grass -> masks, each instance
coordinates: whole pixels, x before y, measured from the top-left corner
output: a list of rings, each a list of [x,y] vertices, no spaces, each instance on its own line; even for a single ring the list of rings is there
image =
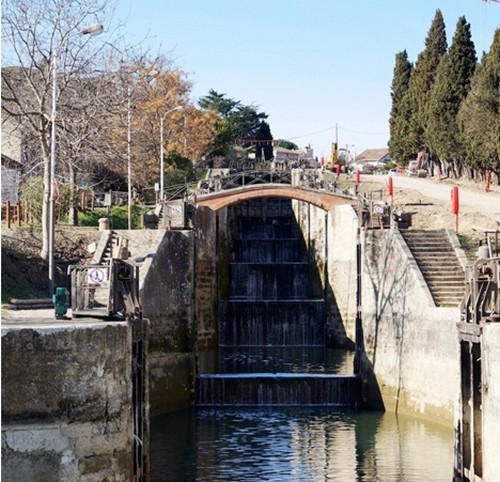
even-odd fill
[[[113,207],[108,214],[107,208],[98,209],[91,211],[86,211],[78,213],[79,225],[85,227],[95,227],[99,225],[99,220],[102,218],[110,218],[110,229],[128,229],[128,205],[123,205],[121,206]],[[150,209],[146,207],[135,204],[131,206],[131,219],[132,229],[140,229],[142,226],[142,215]]]
[[[465,253],[469,261],[476,259],[476,252],[478,248],[478,243],[473,237],[460,234],[457,234],[457,236],[461,246]]]

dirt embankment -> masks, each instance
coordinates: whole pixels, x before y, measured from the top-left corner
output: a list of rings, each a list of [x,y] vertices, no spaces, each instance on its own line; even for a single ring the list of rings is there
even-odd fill
[[[39,258],[42,246],[42,235],[40,230],[18,229],[2,230],[1,241],[1,278],[2,303],[7,303],[10,298],[42,298],[48,296],[48,262]],[[86,248],[92,243],[98,241],[100,234],[97,228],[62,228],[56,230],[55,244],[56,274],[56,285],[69,287],[69,278],[67,274],[67,267],[71,264],[81,264],[89,261],[93,257]]]
[[[458,229],[458,234],[476,242],[483,238],[484,230],[491,230],[500,229],[500,186],[491,186],[490,192],[486,193],[483,185],[467,181],[458,181],[446,180],[438,181],[431,179],[409,179],[396,176],[393,180],[394,192],[393,198],[395,209],[412,213],[412,229]],[[362,180],[359,192],[380,194],[384,200],[390,201],[387,191],[387,176],[365,176]],[[451,212],[451,189],[455,184],[459,187],[460,204],[458,217]]]

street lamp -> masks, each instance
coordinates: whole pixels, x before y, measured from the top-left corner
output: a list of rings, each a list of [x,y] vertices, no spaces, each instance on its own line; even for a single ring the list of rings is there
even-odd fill
[[[182,109],[182,106],[178,106],[171,109],[166,112],[161,116],[160,123],[160,182],[160,202],[164,201],[164,121],[167,115],[175,111]]]
[[[49,292],[51,296],[54,292],[55,284],[55,254],[54,250],[55,244],[55,203],[56,199],[55,180],[56,152],[56,128],[57,106],[57,62],[59,53],[56,49],[52,57],[52,100],[51,123],[50,169],[49,184],[49,214],[48,225],[49,223],[48,236],[49,286]],[[101,34],[105,28],[100,24],[92,24],[82,29],[79,33],[82,35],[88,35],[95,36]]]
[[[131,164],[131,100],[132,90],[129,85],[127,88],[127,172],[128,200],[128,207],[127,211],[128,223],[128,230],[132,230],[131,217],[132,193],[131,177],[132,179]]]

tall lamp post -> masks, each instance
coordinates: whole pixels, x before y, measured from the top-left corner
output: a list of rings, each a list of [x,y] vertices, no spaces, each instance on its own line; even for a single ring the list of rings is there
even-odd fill
[[[49,295],[54,294],[55,282],[55,213],[56,191],[55,187],[56,147],[56,128],[57,106],[57,64],[59,52],[56,50],[52,57],[52,100],[51,123],[50,169],[49,184],[49,213],[48,225],[49,223],[48,236],[49,286]],[[105,28],[100,24],[93,24],[82,29],[79,33],[82,35],[88,35],[95,36],[101,34]]]
[[[132,213],[131,209],[132,203],[132,177],[131,154],[131,132],[132,128],[131,124],[132,116],[132,96],[141,79],[138,77],[131,87],[130,83],[127,88],[127,186],[128,184],[127,195],[128,211],[127,215],[128,219],[128,230],[132,230]],[[146,75],[152,75],[155,71],[152,68]]]
[[[131,217],[132,194],[132,189],[131,180],[132,176],[131,167],[131,100],[132,90],[129,85],[127,88],[127,180],[128,192],[127,190],[128,198],[128,207],[127,211],[128,225],[128,230],[132,229]]]
[[[178,110],[182,109],[182,106],[178,106],[171,109],[166,112],[161,116],[160,121],[160,202],[163,202],[164,198],[164,122],[168,114]]]

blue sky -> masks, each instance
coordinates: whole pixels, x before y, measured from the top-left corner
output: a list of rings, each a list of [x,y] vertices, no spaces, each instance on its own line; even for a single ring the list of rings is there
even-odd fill
[[[337,138],[340,147],[346,147],[358,154],[365,149],[386,147],[389,136],[388,118],[391,106],[390,90],[396,53],[406,49],[412,63],[424,48],[425,39],[437,8],[443,13],[449,45],[453,36],[458,18],[463,15],[469,23],[478,56],[490,47],[495,29],[500,28],[500,2],[478,0],[341,0],[117,0],[115,21],[120,21],[127,43],[141,42],[154,51],[164,52],[186,73],[193,84],[192,98],[194,102],[212,89],[246,105],[253,105],[267,114],[273,137],[291,140],[301,147],[311,144],[317,157],[328,156],[332,144]]]

